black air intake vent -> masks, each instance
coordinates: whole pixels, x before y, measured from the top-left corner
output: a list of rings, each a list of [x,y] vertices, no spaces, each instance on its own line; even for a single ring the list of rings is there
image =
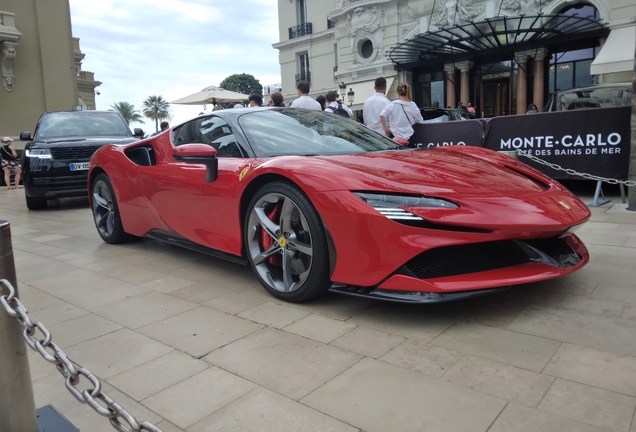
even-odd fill
[[[424,279],[436,278],[460,275],[504,268],[531,262],[536,262],[566,268],[577,264],[581,259],[564,240],[558,237],[553,237],[545,239],[525,240],[509,240],[468,244],[436,248],[424,252],[412,259],[399,269],[396,273]]]

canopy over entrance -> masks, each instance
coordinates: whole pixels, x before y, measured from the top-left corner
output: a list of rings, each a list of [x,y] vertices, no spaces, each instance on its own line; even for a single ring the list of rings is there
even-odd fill
[[[500,54],[549,46],[553,45],[557,46],[577,40],[607,36],[609,29],[600,20],[574,15],[540,15],[511,17],[501,16],[432,31],[420,34],[411,39],[392,47],[388,56],[399,69],[421,62],[425,64],[458,61]]]
[[[593,62],[591,66],[591,74],[598,74],[620,72],[629,72],[633,71],[634,65],[634,60],[633,55],[636,48],[636,26],[628,26],[630,27],[617,28],[613,29],[603,46],[599,54]]]

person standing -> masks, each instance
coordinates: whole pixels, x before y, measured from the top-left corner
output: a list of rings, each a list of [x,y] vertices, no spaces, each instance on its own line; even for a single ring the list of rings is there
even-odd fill
[[[411,99],[411,86],[407,83],[399,83],[397,87],[398,100],[390,102],[380,113],[380,119],[384,133],[395,141],[402,145],[414,145],[410,140],[414,133],[413,124],[418,123],[425,123],[418,107]]]
[[[18,161],[16,151],[11,144],[13,140],[9,137],[4,137],[2,140],[2,146],[0,147],[1,165],[4,172],[4,179],[8,190],[9,189],[22,188],[20,181],[21,170]],[[10,174],[13,170],[15,174],[14,182],[15,180],[15,186],[11,186]]]
[[[363,116],[364,124],[371,129],[383,135],[383,128],[380,119],[380,114],[385,107],[391,102],[386,96],[387,84],[385,77],[380,77],[375,80],[374,86],[375,92],[371,97],[367,99],[363,105]]]
[[[169,123],[166,121],[162,121],[160,124],[160,132],[161,132],[165,131],[169,129]]]
[[[323,112],[326,107],[326,97],[323,95],[318,95],[315,100],[321,105]]]
[[[307,81],[300,81],[297,85],[297,89],[299,98],[295,100],[291,103],[291,107],[296,108],[302,108],[320,111],[323,111],[319,103],[309,96],[310,83]]]
[[[268,105],[268,106],[277,107],[285,107],[283,95],[279,92],[275,92],[270,95],[271,100],[269,104]]]
[[[534,103],[530,103],[528,107],[526,113],[529,114],[535,114],[539,112],[538,108],[537,107]]]
[[[468,102],[467,105],[467,111],[472,114],[476,114],[476,111],[474,107],[473,107],[471,102]]]
[[[249,95],[248,99],[249,103],[249,107],[260,107],[262,104],[262,96],[259,94],[254,93],[250,95]]]
[[[353,112],[344,104],[337,100],[339,95],[334,91],[328,91],[325,95],[326,101],[328,105],[325,107],[325,111],[341,115],[344,117],[346,112],[349,118],[353,118]]]

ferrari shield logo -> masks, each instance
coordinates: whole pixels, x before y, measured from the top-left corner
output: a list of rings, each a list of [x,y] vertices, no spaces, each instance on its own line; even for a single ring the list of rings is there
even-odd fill
[[[562,206],[568,210],[572,209],[571,208],[568,204],[563,201],[559,201],[559,204],[563,205]]]
[[[249,170],[250,169],[249,167],[245,167],[240,173],[239,177],[239,181],[242,181],[245,176]]]

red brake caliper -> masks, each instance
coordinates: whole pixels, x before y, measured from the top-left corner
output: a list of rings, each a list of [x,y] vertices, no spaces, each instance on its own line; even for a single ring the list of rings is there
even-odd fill
[[[263,250],[267,250],[273,245],[274,241],[270,235],[262,227],[262,242]],[[267,215],[270,220],[275,221],[278,217],[279,212],[281,207],[278,203]],[[269,263],[276,266],[280,266],[279,255],[274,255],[269,258]]]

